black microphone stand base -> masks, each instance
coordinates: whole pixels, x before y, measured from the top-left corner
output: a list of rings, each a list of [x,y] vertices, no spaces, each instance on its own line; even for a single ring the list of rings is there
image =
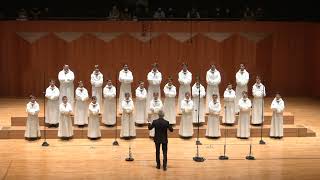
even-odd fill
[[[46,141],[45,140],[42,144],[42,146],[46,146],[45,147],[49,146],[49,143]]]
[[[197,139],[196,144],[197,145],[202,145],[202,144],[199,139],[198,141]]]
[[[130,157],[129,157],[124,160],[128,161],[134,161],[134,158]]]
[[[255,157],[251,155],[249,155],[245,157],[247,158],[245,159],[250,160],[255,160]]]
[[[259,142],[259,144],[263,145],[267,143],[261,139]]]
[[[113,146],[119,146],[119,144],[117,140],[116,139],[113,143]]]
[[[228,160],[229,158],[229,157],[225,155],[221,155],[220,157],[219,155],[219,160]]]
[[[196,162],[204,162],[205,160],[205,158],[199,156],[195,156],[194,158],[193,156],[193,160]]]

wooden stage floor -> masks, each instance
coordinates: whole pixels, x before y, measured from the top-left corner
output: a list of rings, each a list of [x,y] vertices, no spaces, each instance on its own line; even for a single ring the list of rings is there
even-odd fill
[[[41,147],[42,140],[34,142],[29,142],[20,139],[0,140],[0,179],[7,179],[122,179],[320,179],[320,137],[285,137],[280,140],[265,138],[267,145],[258,145],[259,138],[251,138],[247,141],[234,138],[227,138],[227,154],[231,160],[225,161],[218,160],[218,156],[222,154],[224,139],[211,139],[201,138],[200,155],[205,157],[206,161],[202,163],[193,162],[192,157],[196,154],[195,139],[186,140],[175,138],[169,138],[168,171],[156,170],[154,158],[155,150],[152,140],[144,138],[139,138],[129,141],[119,140],[120,146],[116,147],[112,146],[113,139],[104,139],[96,141],[90,141],[86,139],[74,139],[68,142],[53,139],[49,139],[50,147]],[[292,112],[295,117],[295,123],[303,125],[313,130],[319,136],[320,130],[320,101],[309,98],[285,98],[286,110]],[[25,100],[0,99],[0,126],[10,126],[10,116],[25,116]],[[253,143],[253,154],[257,160],[249,161],[244,159],[248,152],[250,143]],[[135,161],[129,163],[124,160],[127,156],[129,145],[131,145]],[[271,99],[267,99],[266,103],[269,107]]]

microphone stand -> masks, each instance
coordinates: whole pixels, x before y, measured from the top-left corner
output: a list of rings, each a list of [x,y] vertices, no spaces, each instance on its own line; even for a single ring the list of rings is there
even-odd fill
[[[228,160],[229,158],[230,157],[226,156],[226,139],[228,130],[227,132],[227,126],[225,126],[224,134],[225,138],[224,147],[224,151],[223,155],[219,156],[219,160]],[[225,112],[225,119],[226,117],[226,106],[224,106]]]
[[[117,121],[118,123],[117,116],[117,112],[118,108],[117,103],[117,97],[116,99],[117,95],[117,92],[115,98],[116,105],[115,103],[116,107],[116,117],[115,132],[115,136],[114,134],[115,138],[114,141],[112,145],[115,146],[119,146],[119,144],[117,140],[117,134],[118,136],[117,132],[118,134],[117,129],[117,123],[118,125]],[[117,91],[117,77],[116,79],[115,85],[116,93]],[[117,74],[115,75],[117,76]],[[120,99],[120,96],[119,97]]]
[[[46,132],[46,108],[45,103],[46,105],[46,99],[45,95],[46,91],[43,92],[44,96],[43,94],[44,98],[43,97],[44,101],[44,121],[43,119],[44,123],[44,143],[43,141],[42,146],[46,147],[50,145],[49,144],[47,141]],[[45,75],[45,71],[44,74],[44,90],[46,90],[45,81],[46,83]]]
[[[260,128],[260,139],[259,144],[263,145],[267,143],[263,140],[262,136],[263,134],[264,117],[264,98],[265,92],[265,88],[263,85],[263,89],[262,104],[261,102],[262,106],[261,114],[262,122]]]
[[[205,160],[205,158],[200,156],[199,155],[199,145],[203,145],[202,144],[199,139],[199,129],[200,125],[199,123],[201,122],[199,122],[200,102],[200,91],[201,85],[199,85],[198,102],[198,115],[197,119],[198,117],[197,122],[198,123],[197,126],[198,124],[197,131],[197,139],[196,144],[197,152],[195,157],[193,157],[193,160],[197,162],[204,162]]]
[[[255,158],[252,154],[252,138],[250,138],[249,152],[249,153],[245,158],[248,160],[255,160]]]
[[[199,139],[199,134],[200,128],[199,130],[200,126],[200,118],[199,120],[200,116],[200,90],[201,86],[199,85],[198,97],[198,101],[197,114],[197,136],[196,145],[202,145],[202,144]]]
[[[124,160],[127,161],[134,161],[134,159],[132,155],[131,148],[131,143],[130,136],[131,138],[130,134],[131,128],[130,123],[131,119],[132,121],[134,120],[130,118],[129,121],[129,144],[128,157]],[[122,113],[124,113],[123,111]],[[133,121],[132,123],[134,123]]]

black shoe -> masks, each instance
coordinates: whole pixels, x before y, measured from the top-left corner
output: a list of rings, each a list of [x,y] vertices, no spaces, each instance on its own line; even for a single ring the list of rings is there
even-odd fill
[[[160,169],[160,164],[157,164],[156,168],[159,169]]]
[[[167,169],[167,167],[165,166],[163,166],[163,170],[166,171]]]

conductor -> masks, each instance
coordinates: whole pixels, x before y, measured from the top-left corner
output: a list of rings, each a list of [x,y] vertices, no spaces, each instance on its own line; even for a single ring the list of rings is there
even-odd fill
[[[156,168],[159,169],[160,169],[160,145],[162,145],[163,157],[163,170],[166,171],[167,169],[167,148],[168,142],[167,133],[167,129],[169,129],[171,133],[172,131],[173,133],[173,129],[172,127],[167,120],[164,119],[164,113],[163,111],[159,111],[158,116],[159,114],[159,118],[153,121],[151,124],[149,120],[148,121],[148,129],[151,130],[154,128],[155,128],[155,134],[154,139],[156,150],[156,161],[157,165]]]

